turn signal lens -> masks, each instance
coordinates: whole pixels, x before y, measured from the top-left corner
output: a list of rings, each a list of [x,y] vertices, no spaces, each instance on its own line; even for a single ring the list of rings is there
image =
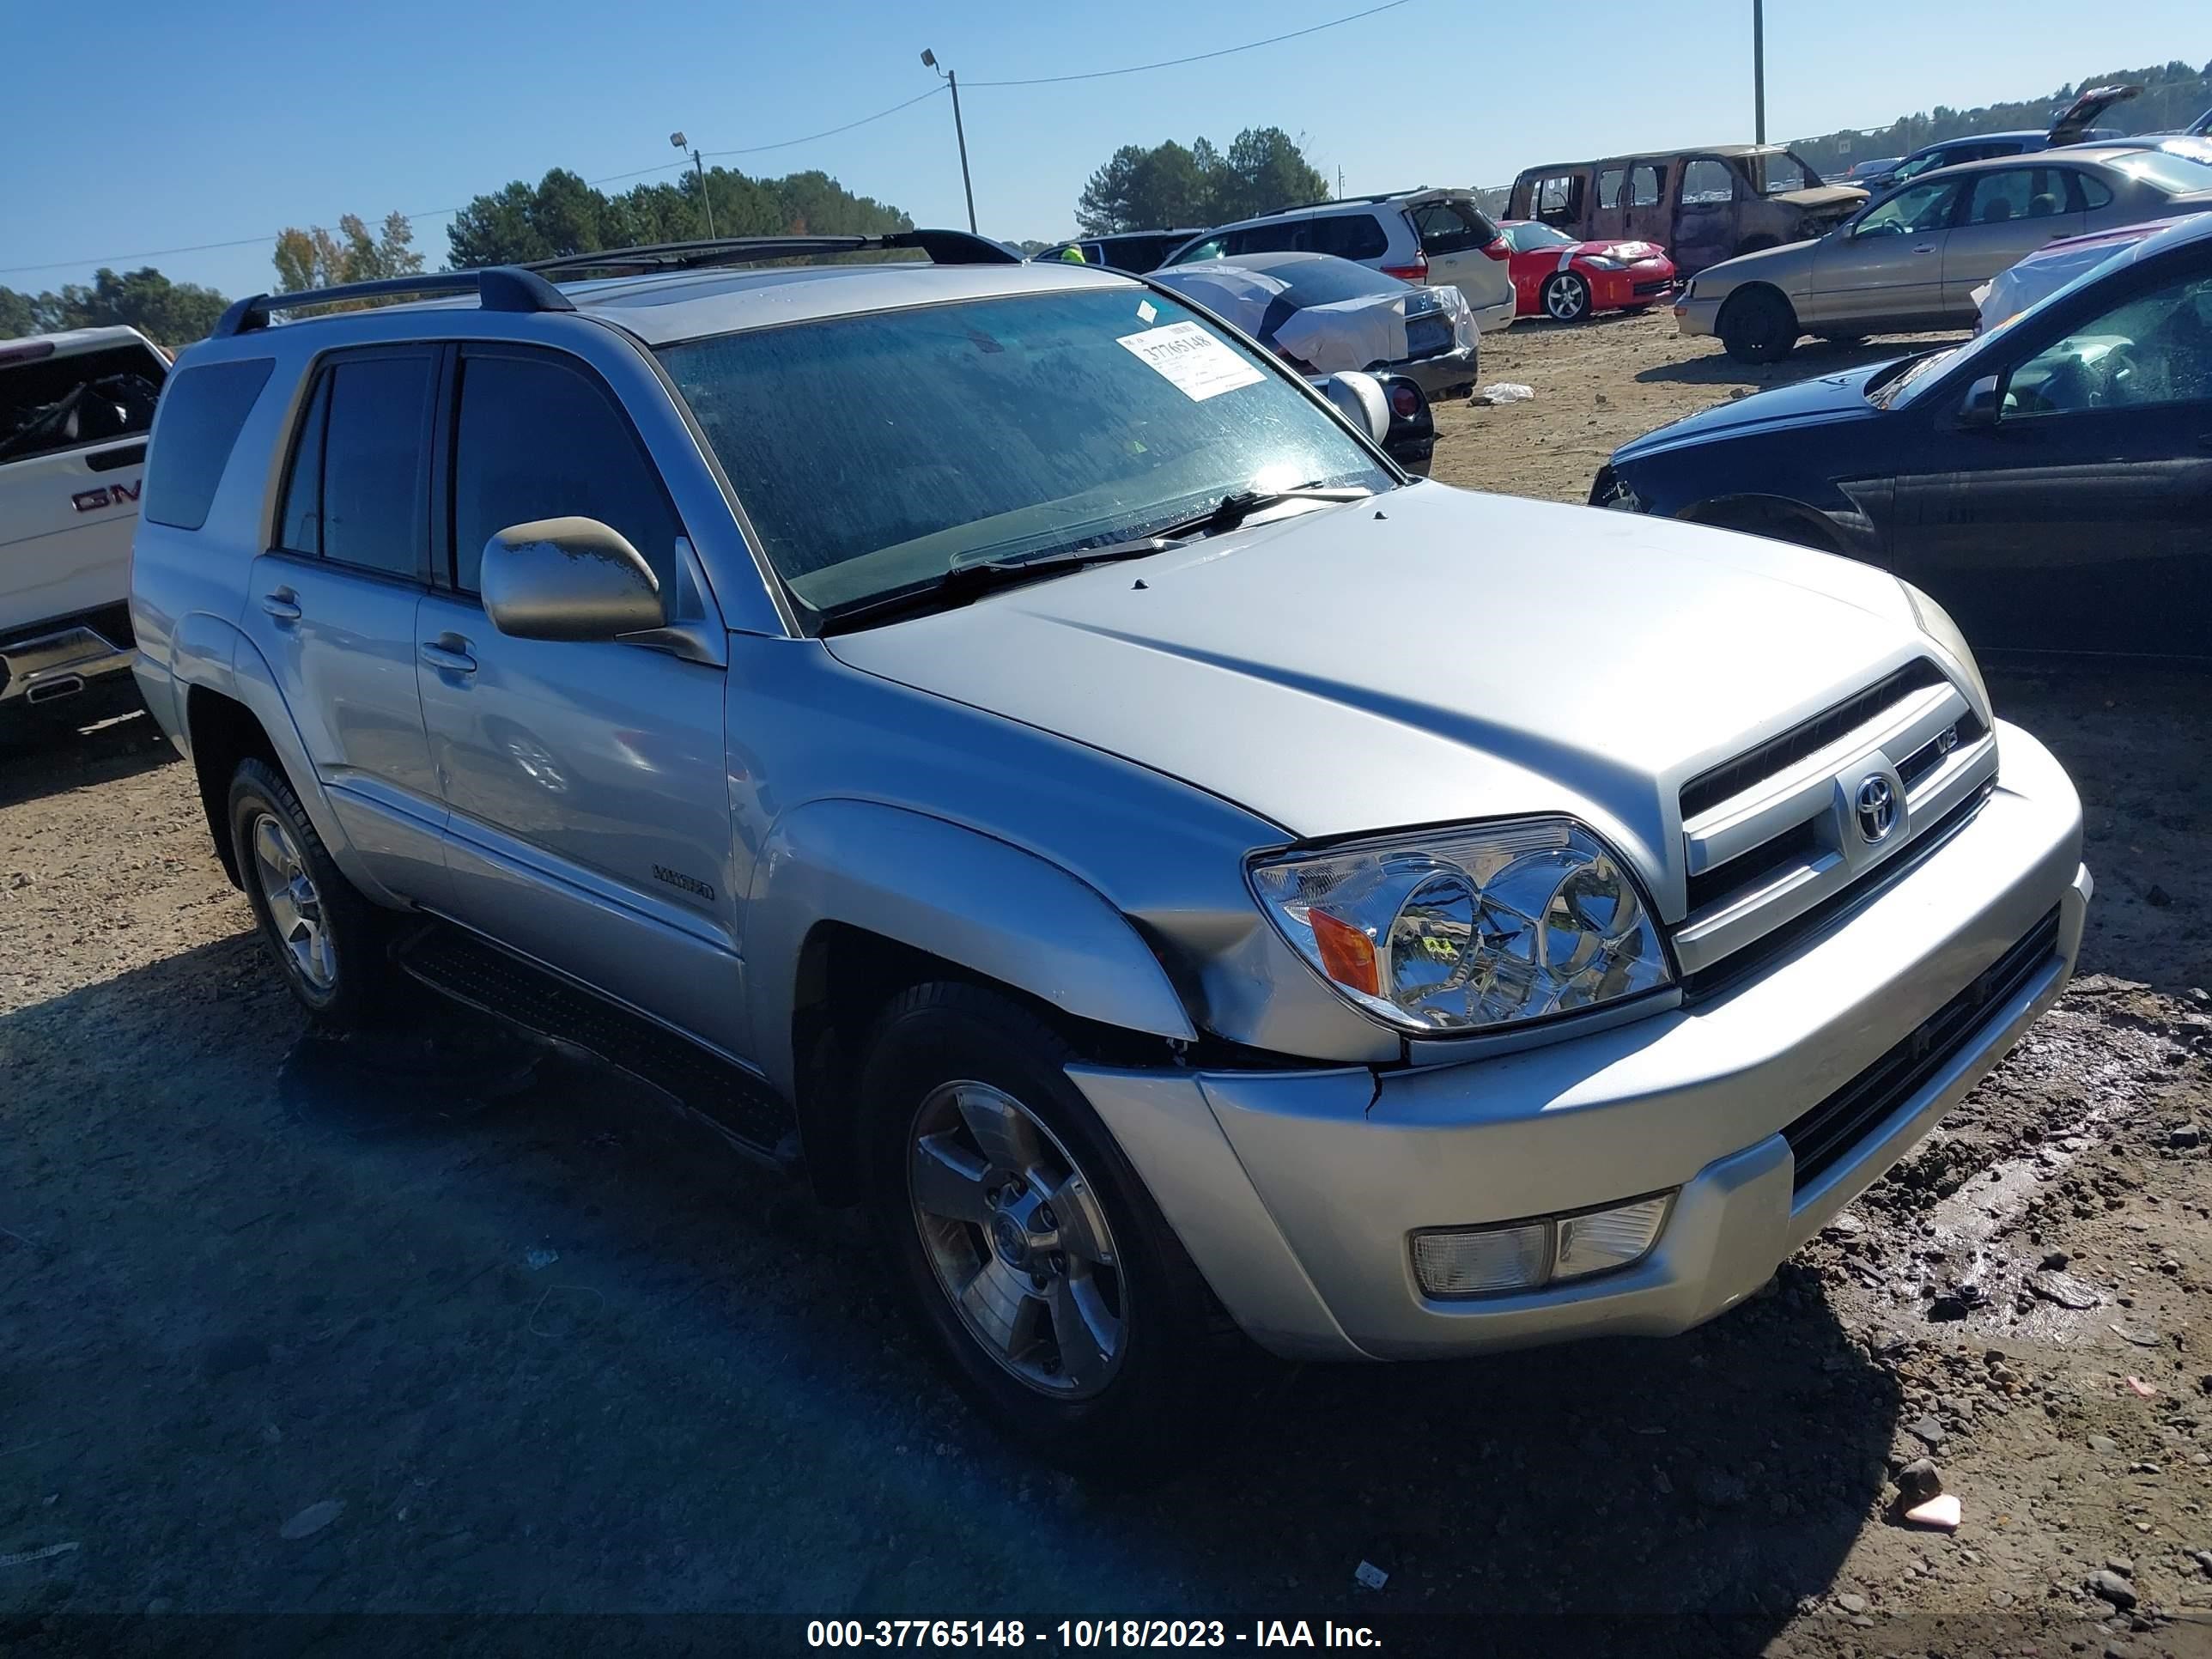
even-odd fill
[[[1324,970],[1334,981],[1372,996],[1377,994],[1379,983],[1374,942],[1365,933],[1325,911],[1316,909],[1309,913],[1314,939]]]
[[[1620,1207],[1562,1218],[1558,1224],[1558,1240],[1553,1276],[1555,1280],[1577,1278],[1629,1265],[1644,1256],[1656,1238],[1671,1199],[1664,1194]]]

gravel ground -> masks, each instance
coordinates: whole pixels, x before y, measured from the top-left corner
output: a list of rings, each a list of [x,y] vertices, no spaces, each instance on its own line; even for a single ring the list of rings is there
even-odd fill
[[[2212,816],[2206,686],[2181,678],[1994,678],[2001,708],[2051,742],[2082,787],[2099,890],[2075,988],[1914,1158],[1781,1272],[1771,1293],[1680,1340],[1601,1343],[1441,1367],[1268,1369],[1238,1431],[1186,1477],[1138,1497],[1087,1491],[1011,1456],[945,1395],[848,1224],[608,1083],[433,1009],[374,1053],[309,1038],[216,867],[186,772],[137,716],[0,759],[0,1647],[240,1650],[246,1628],[191,1614],[288,1613],[269,1650],[335,1650],[418,1625],[346,1623],[349,1613],[781,1613],[841,1617],[1222,1617],[1236,1647],[1257,1618],[1376,1624],[1394,1651],[1465,1651],[1479,1632],[1708,1653],[2200,1652],[2212,1649],[2212,885],[2196,860]],[[1575,501],[1611,444],[1756,381],[1656,316],[1514,331],[1486,349],[1485,378],[1532,384],[1532,403],[1440,410],[1439,477]],[[1900,1525],[1895,1473],[1924,1454],[1964,1510],[1955,1536]],[[798,1626],[714,1626],[705,1645],[799,1651]],[[1762,375],[1781,379],[1868,354],[1810,351]],[[1354,1584],[1362,1561],[1390,1575],[1380,1591]],[[1557,1614],[1615,1615],[1600,1636]]]

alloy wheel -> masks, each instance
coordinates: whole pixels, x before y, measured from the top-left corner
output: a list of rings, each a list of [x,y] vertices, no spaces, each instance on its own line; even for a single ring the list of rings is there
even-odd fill
[[[1111,1382],[1126,1351],[1128,1313],[1120,1261],[1095,1190],[1062,1142],[1018,1099],[993,1085],[966,1080],[942,1084],[923,1100],[910,1132],[908,1188],[913,1217],[938,1281],[970,1336],[1007,1372],[1037,1392],[1061,1400],[1094,1396]]]
[[[1544,292],[1544,303],[1547,313],[1556,320],[1569,322],[1578,320],[1586,308],[1588,301],[1580,283],[1573,276],[1563,273],[1553,276],[1547,284]]]
[[[274,933],[289,954],[295,972],[313,991],[328,992],[337,984],[337,967],[335,948],[328,930],[322,899],[289,826],[276,814],[264,811],[256,815],[249,836],[255,873]]]

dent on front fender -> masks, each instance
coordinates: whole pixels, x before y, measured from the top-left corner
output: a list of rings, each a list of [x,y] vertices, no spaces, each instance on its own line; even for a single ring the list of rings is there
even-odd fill
[[[1176,1041],[1192,1041],[1196,1029],[1159,962],[1126,918],[1097,892],[1057,866],[1004,842],[938,817],[876,802],[836,799],[803,805],[780,819],[763,850],[742,922],[749,975],[757,988],[750,1045],[772,1083],[789,1097],[798,1092],[792,1024],[800,958],[810,933],[821,922],[842,923],[945,959],[1085,1020]]]

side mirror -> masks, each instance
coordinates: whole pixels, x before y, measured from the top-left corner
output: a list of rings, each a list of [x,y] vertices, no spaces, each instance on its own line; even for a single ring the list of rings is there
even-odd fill
[[[2002,391],[1999,376],[1989,375],[1977,380],[1969,387],[1957,414],[1957,424],[1963,429],[1989,429],[1997,426],[2002,410]]]
[[[526,522],[496,532],[484,546],[479,577],[480,595],[488,616],[498,631],[515,637],[560,641],[602,641],[659,628],[668,620],[658,580],[641,555],[619,532],[594,519],[570,517]]]
[[[1330,375],[1324,388],[1327,398],[1379,445],[1388,437],[1391,419],[1389,400],[1380,382],[1372,375],[1362,371],[1342,371]]]

